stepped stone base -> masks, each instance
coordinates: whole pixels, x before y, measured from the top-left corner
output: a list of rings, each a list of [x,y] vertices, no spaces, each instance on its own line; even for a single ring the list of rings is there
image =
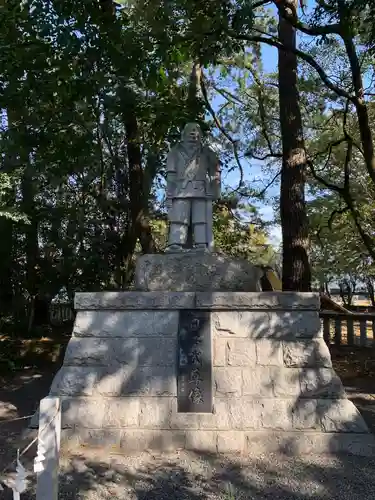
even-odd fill
[[[108,293],[78,293],[75,298],[77,314],[72,337],[67,348],[63,366],[53,381],[50,394],[62,397],[63,411],[62,419],[64,446],[97,446],[120,450],[124,453],[148,449],[165,450],[182,448],[200,451],[248,453],[280,451],[298,454],[306,453],[343,452],[372,456],[375,452],[375,441],[355,406],[347,399],[341,382],[333,370],[329,351],[323,339],[319,316],[319,294],[260,292],[112,292]],[[213,413],[177,413],[177,352],[179,313],[180,309],[201,309],[210,311],[212,346]]]

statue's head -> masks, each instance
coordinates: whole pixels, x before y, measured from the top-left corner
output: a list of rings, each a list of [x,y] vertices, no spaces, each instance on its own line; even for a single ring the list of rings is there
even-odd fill
[[[202,135],[203,137],[202,131],[200,127],[197,123],[189,123],[187,124],[186,124],[182,132],[181,138],[183,142],[196,143],[200,143],[202,140]]]

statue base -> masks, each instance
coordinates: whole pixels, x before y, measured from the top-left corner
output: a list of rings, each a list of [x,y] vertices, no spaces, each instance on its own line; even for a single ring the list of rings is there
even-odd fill
[[[261,291],[260,281],[262,274],[261,270],[247,261],[239,259],[232,259],[223,255],[194,249],[189,251],[182,251],[175,253],[169,252],[165,254],[154,254],[144,255],[138,258],[135,273],[135,290],[144,291],[232,291],[254,292]]]
[[[63,365],[55,377],[49,394],[62,400],[62,449],[77,454],[96,448],[107,453],[156,452],[184,449],[207,453],[261,454],[274,452],[294,455],[330,453],[347,453],[371,457],[375,456],[375,440],[355,406],[347,397],[341,382],[333,369],[329,350],[324,340],[319,315],[319,294],[286,292],[235,293],[227,292],[132,292],[76,293],[75,298],[76,317],[72,336],[66,351]],[[193,362],[198,351],[202,363]],[[37,414],[31,424],[38,427]],[[196,398],[196,388],[202,398]]]

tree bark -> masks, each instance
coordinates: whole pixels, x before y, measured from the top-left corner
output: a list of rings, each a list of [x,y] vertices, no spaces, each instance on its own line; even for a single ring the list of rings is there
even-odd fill
[[[367,105],[364,96],[364,89],[361,66],[356,49],[352,24],[353,20],[351,12],[347,10],[347,4],[342,0],[338,0],[338,9],[340,25],[340,31],[341,37],[344,43],[350,66],[353,87],[355,95],[354,103],[356,110],[363,152],[366,168],[374,186],[375,184],[375,159],[373,139]]]
[[[135,104],[132,101],[132,96],[125,98],[126,106],[126,110],[123,117],[125,126],[127,145],[128,169],[129,191],[129,208],[130,216],[129,225],[129,230],[123,241],[123,261],[126,272],[126,281],[130,280],[131,268],[131,261],[133,257],[138,239],[139,239],[143,253],[155,253],[156,250],[148,217],[148,199],[149,193],[145,191],[145,186],[144,173],[142,165],[142,158]]]
[[[280,203],[280,210],[283,244],[283,256],[282,287],[283,291],[297,291],[306,292],[311,290],[311,273],[308,256],[308,223],[306,211],[305,194],[306,158],[302,126],[302,122],[297,84],[297,56],[292,52],[279,49],[278,54],[279,88],[280,120],[283,152],[281,176]],[[290,46],[296,47],[296,30],[290,23],[279,15],[279,39],[281,43]],[[297,0],[288,0],[287,6],[293,16],[297,17]]]

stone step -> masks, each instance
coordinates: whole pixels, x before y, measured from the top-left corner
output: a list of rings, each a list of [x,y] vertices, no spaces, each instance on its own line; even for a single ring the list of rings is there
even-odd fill
[[[86,398],[62,398],[62,427],[100,428],[120,428],[159,429],[234,430],[264,429],[290,431],[311,430],[323,432],[368,433],[368,429],[363,419],[352,402],[347,399],[303,399],[251,398],[247,397],[237,398],[215,398],[213,413],[177,413],[177,399],[172,397]]]
[[[265,454],[281,452],[285,454],[299,456],[307,454],[350,454],[360,456],[375,457],[375,439],[374,435],[357,434],[302,432],[258,431],[206,431],[154,430],[131,429],[122,431],[115,429],[69,429],[62,432],[62,452],[76,452],[99,449],[114,453],[127,454],[148,451],[173,451],[185,449],[197,452],[220,453],[235,453],[243,456]]]

